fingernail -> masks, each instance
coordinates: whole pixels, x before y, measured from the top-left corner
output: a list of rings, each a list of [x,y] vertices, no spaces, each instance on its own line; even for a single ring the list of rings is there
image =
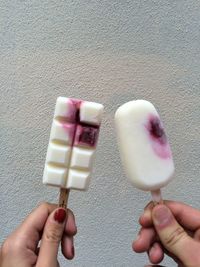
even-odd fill
[[[142,215],[143,216],[148,218],[151,217],[151,211],[148,209],[144,210],[144,211]]]
[[[73,258],[74,256],[74,246],[73,245],[71,251]]]
[[[54,215],[54,217],[55,221],[56,221],[61,224],[65,221],[66,217],[66,210],[65,210],[61,208],[57,210],[56,211]]]
[[[171,221],[172,217],[171,213],[167,207],[163,205],[159,205],[161,206],[157,206],[153,211],[153,215],[154,221],[156,225],[162,225],[162,226],[166,225]]]
[[[148,209],[152,207],[153,207],[153,202],[151,202],[147,204],[144,208],[144,210]]]

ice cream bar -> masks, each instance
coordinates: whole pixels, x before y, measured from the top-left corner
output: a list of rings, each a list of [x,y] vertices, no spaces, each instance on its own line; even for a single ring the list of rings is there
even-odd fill
[[[91,175],[99,132],[99,130],[102,118],[103,109],[103,105],[97,103],[62,97],[58,97],[56,104],[47,153],[43,177],[43,183],[49,185],[56,186],[65,189],[69,189],[86,190],[88,187]]]
[[[138,100],[134,101],[130,101],[119,107],[115,114],[115,121],[120,152],[122,161],[127,175],[136,188],[147,191],[152,191],[153,197],[158,200],[160,197],[160,188],[167,185],[172,178],[174,167],[171,150],[165,133],[164,128],[158,113],[155,108],[150,102],[143,100]]]

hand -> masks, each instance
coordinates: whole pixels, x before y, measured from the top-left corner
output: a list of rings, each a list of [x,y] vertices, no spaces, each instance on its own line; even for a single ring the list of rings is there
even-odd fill
[[[171,257],[177,262],[179,267],[200,267],[200,211],[193,208],[182,203],[170,201],[164,201],[164,204],[159,204],[154,206],[152,202],[145,208],[144,212],[138,221],[142,226],[138,236],[137,240],[133,242],[133,250],[138,253],[147,252],[151,263],[158,264],[164,259],[164,252]]]
[[[44,203],[34,210],[16,230],[6,239],[1,248],[0,255],[0,267],[59,267],[59,264],[57,260],[57,256],[60,242],[61,242],[62,252],[67,259],[72,259],[74,255],[73,236],[76,234],[77,230],[73,213],[69,210],[66,211],[61,208],[57,208],[57,206],[52,204]],[[40,240],[41,241],[40,248],[39,245]]]

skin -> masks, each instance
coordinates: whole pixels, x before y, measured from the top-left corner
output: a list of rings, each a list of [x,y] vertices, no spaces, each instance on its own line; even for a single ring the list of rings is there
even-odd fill
[[[74,251],[73,240],[77,230],[73,213],[68,209],[66,213],[66,217],[62,223],[56,221],[54,216],[57,211],[57,205],[47,203],[43,203],[33,211],[15,231],[5,240],[0,249],[0,266],[3,267],[59,267],[59,264],[57,260],[57,256],[60,243],[63,256],[68,259],[72,259],[74,256]]]
[[[165,254],[169,255],[177,262],[179,267],[200,267],[200,211],[179,202],[168,201],[164,201],[164,203],[154,206],[153,203],[148,204],[139,220],[141,227],[137,240],[133,242],[133,250],[139,253],[147,252],[151,263],[158,264],[163,260]],[[54,218],[57,206],[52,204],[43,203],[30,214],[25,220],[5,241],[1,247],[0,252],[0,267],[60,267],[57,258],[59,245],[61,242],[61,249],[65,258],[70,259],[74,258],[73,245],[73,238],[77,231],[74,216],[72,212],[68,209],[66,218],[62,223],[58,223]],[[161,210],[162,212],[162,220],[158,219]],[[41,240],[41,246],[38,245]]]
[[[132,243],[133,250],[138,253],[147,252],[149,259],[152,264],[158,264],[162,262],[165,254],[171,257],[177,263],[179,267],[199,267],[200,265],[200,211],[193,208],[180,202],[164,201],[164,203],[155,206],[152,202],[145,207],[144,212],[139,218],[139,222],[141,226],[137,239]],[[158,214],[161,214],[160,211],[164,211],[162,214],[162,221],[158,220]]]

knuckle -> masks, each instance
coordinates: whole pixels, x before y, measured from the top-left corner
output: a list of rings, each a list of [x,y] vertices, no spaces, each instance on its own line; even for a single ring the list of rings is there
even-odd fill
[[[1,247],[1,251],[2,255],[13,254],[13,253],[21,250],[22,246],[21,242],[19,241],[21,240],[19,240],[15,238],[16,239],[7,238],[3,243]]]
[[[55,229],[56,228],[52,229],[47,229],[46,234],[45,232],[45,237],[46,241],[50,242],[51,243],[56,243],[60,242],[61,238],[61,234],[60,229]]]
[[[9,245],[11,245],[8,239],[4,241],[1,247],[1,254],[4,255],[8,254],[10,250],[11,246]]]
[[[40,203],[39,203],[38,207],[41,207],[41,209],[47,209],[49,207],[49,203],[47,202],[42,202]]]
[[[38,204],[38,208],[42,209],[40,210],[45,210],[49,211],[54,210],[57,206],[58,205],[47,202],[42,202]]]
[[[187,236],[187,235],[183,228],[179,226],[176,228],[174,229],[176,230],[171,231],[173,232],[169,234],[165,240],[166,245],[170,247],[173,247],[174,246],[181,240],[185,237]]]

